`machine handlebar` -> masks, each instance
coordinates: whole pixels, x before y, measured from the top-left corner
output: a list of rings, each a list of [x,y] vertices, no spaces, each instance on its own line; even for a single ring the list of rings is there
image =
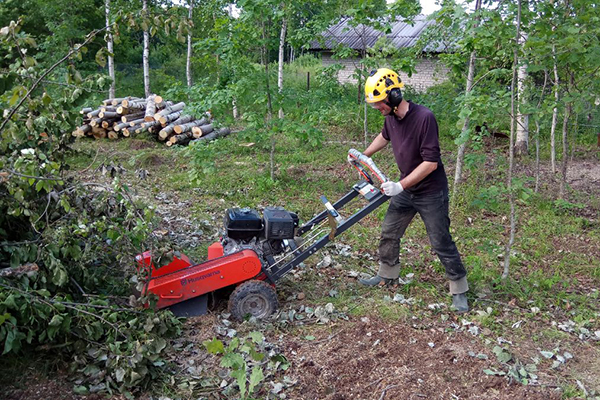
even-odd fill
[[[348,151],[348,154],[351,160],[351,163],[368,182],[372,184],[374,183],[371,174],[373,175],[382,183],[389,181],[389,179],[376,165],[371,158],[365,155],[359,151],[353,148]]]

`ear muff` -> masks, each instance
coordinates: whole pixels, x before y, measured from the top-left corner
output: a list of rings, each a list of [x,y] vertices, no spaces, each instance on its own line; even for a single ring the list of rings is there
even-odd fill
[[[394,110],[399,106],[403,98],[403,96],[400,88],[394,88],[389,91],[388,98],[387,97],[388,101],[390,107]]]

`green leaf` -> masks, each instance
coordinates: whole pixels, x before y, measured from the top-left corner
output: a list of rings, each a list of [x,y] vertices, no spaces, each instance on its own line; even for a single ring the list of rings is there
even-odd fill
[[[215,338],[211,341],[207,340],[202,343],[210,354],[220,354],[224,353],[224,347],[223,343],[219,340]]]
[[[17,90],[13,90],[13,93],[8,103],[10,107],[15,106],[19,99],[19,91]]]
[[[305,335],[305,340],[311,341],[315,340],[315,337],[311,335],[307,335],[306,337]]]
[[[263,342],[264,341],[264,337],[262,333],[257,331],[253,331],[248,335],[255,344],[259,344]]]
[[[490,375],[503,376],[507,374],[503,371],[497,371],[489,369],[484,369],[483,371],[486,375]]]
[[[60,315],[57,314],[56,316],[55,314],[48,325],[52,327],[57,327],[61,325],[64,319],[64,317]]]
[[[264,379],[264,375],[261,366],[257,366],[252,369],[252,370],[249,381],[248,391],[249,393],[253,393],[256,386],[260,384]]]
[[[35,59],[33,57],[29,56],[25,58],[25,66],[29,68],[35,66],[37,63]]]
[[[9,313],[5,313],[2,315],[0,315],[0,326],[11,317],[11,314]]]
[[[86,386],[78,385],[76,386],[74,386],[73,391],[75,394],[81,395],[85,395],[89,393],[88,389]]]
[[[235,370],[242,369],[246,370],[246,363],[242,355],[236,353],[232,353],[228,352],[222,357],[220,365],[226,368],[231,368]]]
[[[236,370],[231,372],[231,376],[236,379],[240,392],[241,399],[242,398],[244,398],[246,394],[246,369],[244,368],[242,369]]]
[[[99,66],[104,67],[106,64],[107,60],[104,54],[104,48],[102,48],[96,53],[95,60]]]
[[[265,355],[265,354],[259,352],[252,348],[251,348],[249,352],[249,353],[251,357],[254,361],[261,361],[264,359]]]
[[[6,354],[12,351],[17,352],[20,347],[20,343],[23,338],[25,338],[25,335],[15,329],[10,329],[7,334],[5,341],[5,345],[3,354]]]
[[[118,382],[123,382],[125,375],[125,370],[122,368],[118,368],[115,372],[115,378],[117,381]]]
[[[17,309],[17,304],[16,306],[15,298],[14,294],[11,294],[4,300],[3,304],[8,308]]]

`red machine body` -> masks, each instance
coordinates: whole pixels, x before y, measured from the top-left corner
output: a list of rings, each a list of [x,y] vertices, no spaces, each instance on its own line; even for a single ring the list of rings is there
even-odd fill
[[[223,249],[219,242],[210,246],[209,256],[216,257],[199,264],[194,264],[184,255],[175,256],[173,261],[169,264],[157,269],[153,268],[150,251],[135,257],[139,268],[151,268],[151,277],[146,291],[158,295],[157,308],[164,308],[228,286],[240,283],[256,277],[261,273],[261,262],[254,250],[243,250],[223,257]]]

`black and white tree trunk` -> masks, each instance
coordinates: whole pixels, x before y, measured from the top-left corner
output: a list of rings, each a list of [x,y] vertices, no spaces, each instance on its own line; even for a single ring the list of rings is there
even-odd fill
[[[149,66],[149,34],[148,29],[144,29],[143,34],[143,74],[145,94],[146,98],[151,95],[150,87]],[[148,19],[148,0],[143,0],[143,18]]]
[[[555,136],[558,117],[559,90],[560,81],[559,80],[558,70],[556,58],[556,54],[555,45],[553,45],[552,50],[554,62],[553,64],[554,74],[554,88],[555,106],[553,109],[553,113],[552,117],[550,137],[551,155],[551,163],[552,173],[557,173],[556,162],[556,155]]]
[[[523,113],[522,110],[525,106],[527,102],[525,92],[526,81],[528,77],[527,68],[527,63],[522,59],[518,68],[517,90],[518,106],[516,133],[515,153],[518,155],[524,155],[528,153],[529,147],[529,115]],[[526,39],[525,34],[521,34],[519,45],[522,47]]]
[[[509,195],[510,211],[510,223],[509,238],[505,248],[503,272],[501,276],[503,280],[507,279],[509,275],[510,265],[510,258],[514,242],[516,227],[516,202],[512,184],[514,163],[514,155],[515,151],[514,144],[517,121],[516,114],[517,108],[515,103],[517,80],[518,59],[519,45],[518,47],[521,25],[521,0],[518,0],[518,5],[516,42],[513,59],[513,73],[511,87],[511,124],[509,150],[509,164],[507,178],[507,187]]]
[[[282,24],[280,35],[279,51],[278,68],[278,90],[281,95],[283,88],[283,75],[284,59],[285,39],[287,27],[287,18],[284,17]],[[284,113],[282,108],[280,108],[278,114],[280,119],[284,117]]]
[[[187,51],[186,72],[187,84],[188,88],[191,88],[193,83],[192,78],[191,62],[192,54],[192,39],[191,30],[187,37]],[[192,22],[193,14],[193,0],[189,0],[188,19]]]
[[[109,88],[109,98],[115,98],[115,90],[116,84],[115,80],[114,57],[113,38],[110,20],[110,0],[105,0],[105,14],[107,30],[106,39],[107,43],[108,57],[108,72],[111,79],[111,84]]]
[[[462,170],[464,162],[464,157],[467,144],[467,140],[464,143],[460,144],[457,153],[457,157],[454,181],[453,190],[453,198],[457,193],[458,187],[462,181]],[[469,65],[466,83],[466,89],[465,91],[467,97],[472,90],[475,74],[475,68],[476,52],[472,50],[469,61]],[[469,128],[470,120],[468,116],[467,116],[464,121],[462,129],[462,136]],[[475,13],[479,11],[481,7],[482,0],[476,0]],[[474,27],[475,29],[479,24],[479,18],[477,15]]]
[[[560,193],[560,199],[567,199],[567,177],[568,155],[568,125],[569,121],[573,108],[573,103],[569,100],[566,104],[563,118],[562,135],[562,159],[561,170]],[[573,87],[574,83],[573,75],[571,73],[570,79],[567,83],[567,95]]]

